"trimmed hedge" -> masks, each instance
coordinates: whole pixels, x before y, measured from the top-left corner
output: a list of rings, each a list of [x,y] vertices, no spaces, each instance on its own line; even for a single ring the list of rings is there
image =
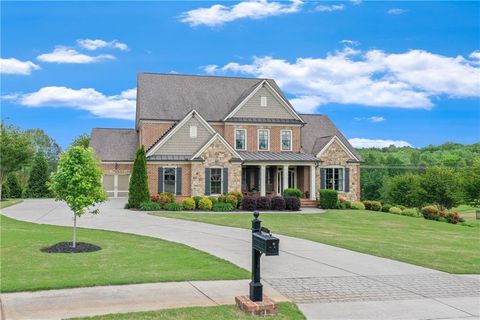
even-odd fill
[[[223,202],[218,202],[213,205],[212,210],[218,212],[226,212],[233,211],[234,208],[231,203]]]
[[[381,202],[377,201],[372,201],[367,200],[363,201],[363,203],[365,206],[366,210],[377,211],[381,211],[382,207],[382,206]]]
[[[292,196],[290,197],[285,197],[285,202],[286,210],[295,211],[299,211],[300,209],[300,199]]]
[[[426,206],[421,209],[421,212],[424,218],[428,220],[433,220],[438,221],[440,218],[439,211],[437,207],[430,205],[431,206]]]
[[[289,197],[295,197],[299,199],[302,197],[302,192],[300,189],[296,188],[288,188],[284,190],[283,193],[282,192],[284,198]]]
[[[259,210],[270,210],[271,206],[271,202],[270,198],[263,196],[257,198],[257,202],[256,209]]]
[[[182,200],[182,205],[185,210],[194,210],[196,206],[195,200],[189,197]]]
[[[257,204],[257,198],[253,196],[244,196],[242,200],[242,209],[248,211],[252,211],[256,210]]]
[[[338,204],[338,195],[337,191],[328,189],[323,189],[325,190],[320,190],[319,195],[319,204],[321,208],[326,209],[333,209],[337,208]]]
[[[142,202],[140,205],[139,209],[143,211],[157,211],[161,209],[160,204],[156,202],[150,201],[148,202]]]
[[[203,210],[211,210],[213,205],[211,199],[207,198],[203,198],[199,201],[198,205],[198,209]]]
[[[359,201],[352,201],[350,205],[351,209],[358,210],[365,210],[365,207],[363,203]]]
[[[389,209],[389,213],[395,214],[399,214],[398,215],[402,213],[402,209],[401,209],[397,207],[392,207]]]
[[[387,204],[383,204],[381,211],[384,212],[388,213],[390,209],[392,206],[393,205]]]
[[[413,217],[418,217],[418,213],[417,209],[413,208],[409,208],[402,210],[401,215]]]
[[[279,196],[274,196],[271,200],[271,207],[270,205],[271,210],[277,210],[281,211],[285,210],[286,206],[285,200],[283,197]]]

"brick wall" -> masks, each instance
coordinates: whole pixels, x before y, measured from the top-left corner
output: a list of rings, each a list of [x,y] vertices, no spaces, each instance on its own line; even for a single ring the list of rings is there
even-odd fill
[[[148,183],[150,194],[158,194],[158,171],[159,167],[170,166],[182,167],[182,196],[191,196],[191,164],[182,164],[171,162],[172,163],[152,164],[147,162],[147,167]]]
[[[174,123],[163,123],[153,122],[141,121],[139,127],[139,136],[140,144],[143,144],[146,150],[150,148],[173,124]]]

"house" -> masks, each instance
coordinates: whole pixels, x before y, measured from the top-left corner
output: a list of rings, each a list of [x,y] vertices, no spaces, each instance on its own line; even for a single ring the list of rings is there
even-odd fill
[[[266,79],[168,74],[139,73],[138,78],[135,129],[116,129],[96,128],[92,130],[90,146],[95,149],[95,155],[101,160],[104,187],[110,197],[123,197],[128,195],[128,183],[136,151],[141,144],[145,147],[147,156],[148,186],[151,194],[167,191],[175,194],[179,197],[222,194],[231,191],[241,191],[245,194],[270,196],[280,194],[287,187],[298,187],[308,199],[315,200],[319,189],[336,189],[348,199],[357,200],[360,196],[360,166],[362,158],[326,115],[298,114],[273,79]]]

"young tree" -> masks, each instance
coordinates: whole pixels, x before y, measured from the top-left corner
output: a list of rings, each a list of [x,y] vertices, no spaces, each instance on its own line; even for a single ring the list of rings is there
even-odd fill
[[[82,134],[74,138],[74,139],[71,144],[71,147],[78,146],[85,147],[83,148],[88,148],[89,146],[90,140],[90,136],[87,134]]]
[[[131,208],[138,208],[142,202],[146,202],[150,200],[150,195],[148,187],[148,181],[146,165],[146,156],[145,151],[142,145],[137,151],[135,161],[134,161],[132,174],[129,185],[129,196],[127,206]]]
[[[470,169],[465,170],[462,183],[464,196],[466,202],[475,207],[480,207],[480,160],[475,160]]]
[[[50,187],[55,195],[55,199],[65,201],[73,212],[74,221],[73,224],[73,248],[76,248],[76,218],[81,216],[93,206],[106,200],[106,194],[103,188],[101,181],[102,172],[98,165],[98,161],[93,155],[93,149],[76,146],[69,149],[61,155],[56,172],[52,176]],[[90,210],[90,213],[95,214],[99,213],[98,209]]]
[[[425,203],[425,192],[421,186],[421,178],[419,175],[415,175],[411,173],[407,173],[405,174],[396,176],[390,179],[386,185],[383,191],[383,197],[385,201],[392,204],[396,204],[403,205],[407,207],[422,207]]]
[[[27,196],[34,198],[42,198],[49,197],[51,194],[47,184],[49,179],[48,170],[48,165],[47,160],[43,152],[39,152],[35,157],[33,166],[29,177],[27,189]]]
[[[450,209],[458,204],[461,199],[461,190],[460,177],[452,168],[432,167],[426,170],[426,174],[422,177],[421,186],[425,191],[425,198],[428,203],[436,204],[444,208]]]
[[[0,168],[0,186],[4,184],[8,175],[19,170],[30,162],[34,154],[34,150],[29,136],[22,132],[18,128],[8,125],[4,125],[2,122],[1,126],[0,147],[0,159],[1,163]],[[0,198],[1,194],[2,188],[0,187]]]
[[[18,198],[22,198],[23,190],[23,189],[19,181],[17,174],[13,173],[12,173],[8,175],[5,185],[7,187],[8,191],[8,198],[12,198],[14,199]]]

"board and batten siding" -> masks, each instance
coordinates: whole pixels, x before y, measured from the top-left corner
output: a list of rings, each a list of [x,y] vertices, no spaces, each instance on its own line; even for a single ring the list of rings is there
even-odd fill
[[[268,89],[263,86],[231,117],[240,118],[244,117],[249,118],[264,118],[287,119],[297,119],[292,116],[275,96]],[[261,106],[261,97],[263,96],[267,97],[267,106]]]
[[[209,132],[199,120],[195,118],[191,118],[167,141],[154,153],[160,155],[192,155],[200,149],[213,135],[213,134]],[[190,136],[190,126],[197,126],[197,138],[191,138]]]

